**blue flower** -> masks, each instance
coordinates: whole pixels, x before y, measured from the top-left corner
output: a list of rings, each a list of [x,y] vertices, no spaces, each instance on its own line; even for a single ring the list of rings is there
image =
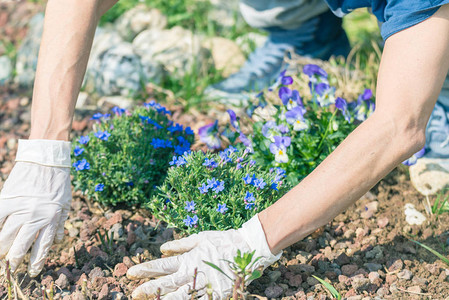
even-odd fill
[[[263,125],[262,130],[262,134],[268,139],[272,139],[273,136],[279,133],[277,131],[277,126],[275,122],[273,121],[268,121]]]
[[[95,186],[95,190],[96,192],[100,192],[104,190],[104,184],[100,183]]]
[[[270,185],[271,190],[272,189],[278,191],[278,183],[274,182]]]
[[[169,126],[167,129],[169,132],[174,133],[178,131],[182,132],[183,130],[183,126],[179,124],[175,124],[174,126]]]
[[[159,139],[155,138],[154,137],[151,143],[151,144],[155,149],[162,148],[173,148],[172,142],[168,140]]]
[[[197,224],[198,220],[198,219],[197,215],[192,216],[194,217],[187,216],[187,218],[183,220],[186,226],[191,227]]]
[[[261,178],[254,180],[253,184],[256,188],[261,189],[263,189],[266,185],[266,184],[263,179],[264,178]]]
[[[112,135],[106,131],[102,132],[103,131],[99,131],[94,134],[95,136],[96,137],[104,141],[108,141],[108,138]]]
[[[232,158],[229,157],[228,154],[229,156],[229,151],[227,150],[223,151],[222,150],[219,154],[220,157],[222,162],[224,163],[222,164],[225,164],[229,162],[232,162]]]
[[[335,103],[335,88],[330,86],[329,84],[324,82],[317,83],[314,87],[315,90],[313,91],[312,92],[316,101],[321,107],[325,107],[331,104]]]
[[[176,163],[177,167],[179,167],[183,165],[187,164],[187,162],[185,158],[181,156],[179,156],[177,161]]]
[[[413,156],[406,160],[401,164],[403,164],[407,166],[411,166],[417,163],[417,160],[423,156],[424,156],[425,152],[425,147],[419,151],[413,155]]]
[[[282,101],[282,102],[289,110],[299,105],[299,106],[303,106],[303,105],[299,92],[296,90],[290,90],[289,88],[285,87],[281,87],[279,91],[279,96]]]
[[[254,160],[250,160],[249,163],[250,168],[251,167],[255,165],[256,163],[256,161]]]
[[[74,166],[76,171],[88,170],[90,169],[90,165],[87,161],[86,159],[83,159],[78,161],[74,163],[73,164],[73,168]]]
[[[221,146],[221,142],[219,138],[218,125],[218,121],[217,119],[214,123],[206,125],[200,128],[199,127],[198,135],[200,136],[200,140],[206,144],[209,148],[214,149],[219,149]]]
[[[197,205],[193,202],[195,201],[186,201],[186,205],[184,209],[188,212],[190,212],[194,210],[195,209],[195,205]]]
[[[224,186],[224,181],[220,181],[218,182],[217,180],[217,184],[211,189],[217,194],[222,191],[223,191],[225,187]]]
[[[208,188],[212,189],[216,187],[219,183],[219,181],[218,181],[214,178],[210,179],[207,179],[207,184]]]
[[[91,118],[91,120],[101,120],[99,119],[103,118],[103,114],[98,112],[99,113],[95,113]]]
[[[89,136],[85,135],[87,136],[81,136],[78,140],[79,143],[84,145],[88,143],[90,139]]]
[[[202,187],[201,185],[198,189],[200,190],[200,193],[205,194],[208,192],[209,188],[209,186],[204,183],[203,182]]]
[[[335,101],[335,105],[337,109],[339,109],[342,113],[345,119],[349,124],[351,117],[347,108],[348,106],[346,100],[340,97],[337,97]]]
[[[372,93],[371,89],[365,89],[363,93],[359,96],[360,99],[365,101],[369,100],[373,97],[373,93]]]
[[[176,164],[177,162],[177,156],[173,156],[172,161],[171,161],[168,163],[172,166]]]
[[[237,119],[236,113],[231,109],[228,109],[227,111],[230,117],[230,122],[233,127],[237,130],[239,131],[240,130],[239,123]]]
[[[254,193],[246,192],[246,194],[244,200],[245,205],[245,209],[248,209],[246,210],[253,208],[255,205],[254,200],[255,202],[255,198],[253,194]]]
[[[247,184],[251,184],[252,180],[252,178],[248,173],[243,179],[244,183]]]
[[[203,166],[210,167],[210,168],[214,168],[218,166],[218,164],[212,159],[205,158],[205,163],[204,161]]]
[[[117,106],[113,107],[111,110],[116,116],[120,116],[124,113],[125,113],[126,110],[121,108]]]
[[[74,148],[74,155],[77,156],[81,155],[85,150],[84,148],[79,148],[81,147],[77,146]]]
[[[239,163],[237,163],[236,167],[237,171],[238,169],[242,169],[244,167]]]
[[[185,129],[185,133],[188,135],[194,135],[194,132],[190,127],[186,127]]]
[[[217,207],[216,211],[223,214],[229,209],[226,206],[225,202],[224,204],[218,204],[218,209]]]

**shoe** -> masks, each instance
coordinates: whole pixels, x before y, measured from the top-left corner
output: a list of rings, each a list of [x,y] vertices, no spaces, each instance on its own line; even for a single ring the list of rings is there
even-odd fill
[[[299,55],[322,59],[327,59],[332,55],[341,55],[346,56],[350,50],[349,42],[345,33],[341,26],[341,19],[334,16],[332,12],[328,11],[320,15],[309,20],[296,29],[288,30],[277,28],[267,28],[269,35],[267,42],[253,52],[240,70],[221,82],[208,87],[204,92],[206,98],[235,106],[244,106],[252,96],[257,92],[271,85],[277,78],[282,70],[288,68],[284,61],[284,57],[293,52]]]

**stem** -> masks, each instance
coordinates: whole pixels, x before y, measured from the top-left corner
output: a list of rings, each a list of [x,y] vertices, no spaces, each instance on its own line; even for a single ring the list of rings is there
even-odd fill
[[[319,152],[324,141],[327,137],[328,135],[329,129],[330,131],[330,126],[332,126],[332,122],[337,112],[337,110],[335,110],[332,115],[329,122],[325,132],[321,141],[320,142],[320,143],[317,148]]]

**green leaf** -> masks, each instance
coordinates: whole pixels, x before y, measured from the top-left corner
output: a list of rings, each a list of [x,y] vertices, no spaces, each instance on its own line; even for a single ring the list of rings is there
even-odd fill
[[[417,241],[413,240],[410,240],[424,248],[425,249],[429,251],[439,258],[445,263],[449,266],[449,259],[444,256],[435,250],[426,245],[423,244]]]
[[[247,280],[250,281],[260,278],[262,276],[262,272],[261,272],[258,270],[254,270],[251,275]]]
[[[331,294],[334,297],[338,300],[342,299],[341,298],[341,296],[339,292],[329,283],[318,277],[314,275],[311,275],[320,282]]]
[[[232,281],[233,281],[233,279],[225,273],[224,272],[223,270],[216,265],[210,262],[205,261],[203,260],[204,263],[215,269],[224,275]]]

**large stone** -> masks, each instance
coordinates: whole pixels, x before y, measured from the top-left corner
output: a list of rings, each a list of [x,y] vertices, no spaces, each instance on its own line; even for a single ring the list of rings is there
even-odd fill
[[[115,95],[130,96],[141,89],[141,83],[145,78],[145,77],[139,57],[135,54],[130,43],[122,42],[100,53],[93,61],[86,75],[86,82],[90,82],[87,85],[89,91],[92,87],[96,93],[102,96],[108,95]]]
[[[44,15],[40,13],[33,17],[30,21],[29,25],[29,29],[25,37],[18,50],[16,58],[16,69],[17,75],[14,80],[20,85],[24,87],[31,87],[34,81],[37,64],[39,50],[42,33],[43,31]]]
[[[404,213],[405,213],[406,221],[409,225],[420,225],[426,221],[426,217],[414,207],[414,205],[410,203],[406,203]]]
[[[7,83],[11,80],[12,72],[12,65],[11,61],[8,56],[4,55],[5,56],[0,56],[0,85],[3,85]]]
[[[235,42],[224,38],[218,37],[215,37],[208,39],[203,42],[203,47],[210,51],[216,69],[222,70],[224,77],[227,77],[233,73],[237,72],[244,63],[246,59],[242,52],[238,46]]]
[[[140,4],[127,11],[118,18],[115,22],[115,26],[117,31],[123,39],[130,42],[141,32],[148,29],[164,29],[167,25],[167,18],[159,10],[150,8],[144,4]]]
[[[143,64],[150,62],[157,62],[163,65],[164,68],[171,76],[179,78],[190,72],[201,69],[209,55],[208,51],[201,46],[201,42],[199,37],[195,35],[190,31],[177,26],[170,29],[160,30],[151,29],[142,32],[134,39],[132,43],[135,53],[141,57]]]
[[[449,159],[435,158],[419,158],[417,163],[409,168],[411,181],[414,186],[421,194],[426,195],[431,195],[435,194],[446,187],[449,187]]]

